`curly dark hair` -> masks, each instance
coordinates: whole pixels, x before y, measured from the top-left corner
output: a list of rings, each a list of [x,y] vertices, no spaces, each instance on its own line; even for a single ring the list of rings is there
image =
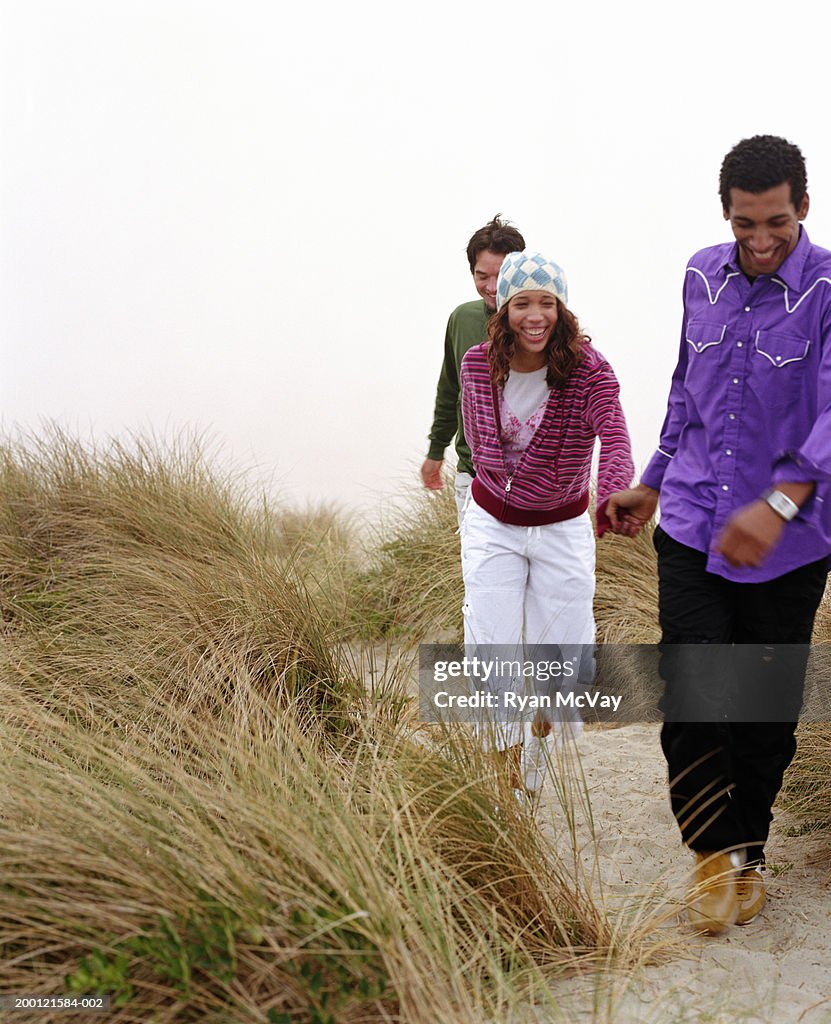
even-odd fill
[[[590,342],[590,338],[582,333],[576,316],[557,298],[557,322],[544,352],[547,357],[547,369],[546,380],[549,387],[562,387],[571,373],[584,357],[586,345]],[[491,380],[495,386],[503,385],[509,376],[511,359],[515,350],[515,336],[508,324],[508,311],[509,301],[490,317],[488,324],[488,357]]]
[[[466,253],[470,267],[471,273],[474,273],[475,264],[480,254],[485,250],[504,255],[516,251],[521,251],[525,249],[525,241],[520,232],[497,214],[490,222],[475,232],[467,244]]]
[[[807,177],[804,157],[798,147],[781,137],[770,135],[758,135],[740,141],[725,157],[721,166],[719,180],[719,191],[724,213],[730,209],[730,189],[735,188],[757,194],[787,182],[790,186],[792,204],[798,210],[807,191]]]

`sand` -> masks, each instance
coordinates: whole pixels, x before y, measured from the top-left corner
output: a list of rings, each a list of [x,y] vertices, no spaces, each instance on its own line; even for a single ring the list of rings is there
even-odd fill
[[[669,808],[658,724],[634,724],[615,729],[587,729],[577,743],[591,801],[596,843],[583,822],[580,839],[583,862],[589,872],[599,856],[599,878],[592,883],[611,902],[650,894],[667,909],[667,919],[660,934],[686,936],[685,946],[662,965],[645,967],[627,976],[610,976],[601,985],[582,978],[567,981],[563,987],[570,1021],[609,1021],[618,1024],[743,1021],[758,1024],[831,1024],[831,876],[827,860],[820,857],[816,836],[787,835],[795,823],[778,808],[767,850],[769,867],[765,874],[769,896],[765,909],[752,923],[716,938],[687,935],[679,913],[692,859],[681,843]],[[537,813],[543,829],[555,829],[560,811],[554,787],[548,781]]]

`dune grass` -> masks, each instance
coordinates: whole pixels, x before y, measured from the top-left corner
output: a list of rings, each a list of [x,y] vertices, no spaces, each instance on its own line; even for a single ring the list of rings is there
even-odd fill
[[[297,690],[307,708],[334,715],[343,710],[344,682],[338,679],[329,641],[335,629],[316,614],[308,591],[279,558],[281,537],[267,511],[236,495],[234,481],[218,479],[208,470],[198,446],[181,447],[159,454],[138,439],[129,449],[116,443],[104,452],[92,452],[57,434],[42,440],[29,439],[0,449],[0,611],[8,638],[23,653],[32,674],[80,686],[94,721],[119,720],[124,700],[129,707],[135,690],[179,689],[182,702],[195,710],[216,696],[215,679],[229,676],[231,664],[245,663],[265,695]]]
[[[357,634],[367,639],[394,638],[419,643],[442,637],[461,639],[462,586],[457,512],[451,480],[440,492],[417,491],[391,512],[375,532],[365,567],[355,578],[350,623]]]
[[[235,679],[250,715],[243,731],[235,713],[220,721],[186,715],[175,704],[143,712],[177,744],[164,759],[140,731],[106,735],[77,726],[64,703],[59,711],[6,689],[3,741],[0,908],[3,990],[107,992],[117,1004],[109,1019],[116,1020],[239,1020],[368,1020],[399,1013],[404,1020],[480,1020],[551,984],[551,971],[611,951],[614,934],[603,913],[569,876],[568,863],[542,841],[534,823],[484,763],[460,785],[458,764],[382,726],[370,724],[333,749],[286,711],[276,716],[242,668]]]
[[[802,721],[797,731],[797,751],[785,777],[781,799],[800,821],[800,831],[817,833],[818,856],[831,866],[831,722]],[[814,644],[831,645],[831,588],[827,587],[817,615],[814,631]],[[825,648],[822,652],[823,657],[814,670],[815,678],[810,680],[827,692],[827,657]],[[827,697],[823,703],[827,708]]]
[[[347,518],[330,509],[295,512],[270,508],[233,478],[219,476],[193,441],[163,449],[139,439],[94,451],[55,431],[41,438],[10,439],[0,447],[0,703],[0,993],[109,994],[109,1021],[348,1024],[367,1021],[512,1021],[526,1019],[530,1005],[548,1020],[569,1020],[558,996],[558,976],[605,969],[645,962],[671,940],[654,930],[666,909],[649,899],[612,911],[604,901],[576,823],[592,817],[578,762],[558,764],[556,828],[540,830],[530,808],[517,804],[507,779],[462,730],[419,730],[407,691],[412,666],[391,657],[368,681],[362,641],[449,634],[459,629],[460,580],[453,494],[420,495],[368,561]],[[598,556],[598,625],[604,639],[649,638],[654,591],[651,549],[644,537],[640,547],[603,539]],[[818,745],[813,778],[827,777],[827,753]],[[64,1016],[41,1011],[32,1019],[47,1024]]]
[[[506,1021],[534,1001],[557,1019],[556,974],[599,963],[641,961],[653,944],[642,916],[631,928],[609,914],[577,866],[567,787],[562,788],[562,828],[556,841],[544,838],[528,808],[517,805],[508,781],[460,729],[450,734],[415,732],[403,671],[389,670],[369,693],[350,649],[342,644],[353,596],[380,586],[379,620],[403,625],[414,600],[402,571],[389,581],[351,563],[347,529],[331,511],[303,519],[272,512],[233,480],[216,475],[193,443],[161,449],[138,439],[95,451],[53,431],[45,437],[8,440],[0,450],[0,631],[0,759],[0,993],[108,993],[113,1022],[212,1022]],[[417,568],[429,553],[430,523],[413,533]],[[423,623],[450,600],[437,589],[422,605]],[[60,1013],[38,1012],[41,1024],[62,1018]],[[448,563],[455,534],[445,530]]]
[[[797,733],[797,752],[786,776],[782,796],[786,806],[796,814],[801,824],[799,830],[803,832],[816,832],[826,861],[831,865],[831,786],[829,779],[831,762],[831,723],[807,722],[801,724]]]

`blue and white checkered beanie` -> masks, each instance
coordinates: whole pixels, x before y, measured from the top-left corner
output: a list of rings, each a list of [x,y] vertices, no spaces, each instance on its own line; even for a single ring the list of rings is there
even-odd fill
[[[568,296],[566,276],[562,268],[539,253],[520,251],[506,255],[499,272],[497,282],[496,309],[498,310],[515,295],[523,291],[539,290],[552,293],[566,305]]]

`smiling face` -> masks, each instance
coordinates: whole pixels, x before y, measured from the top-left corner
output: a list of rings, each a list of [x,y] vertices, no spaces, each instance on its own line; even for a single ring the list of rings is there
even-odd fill
[[[556,296],[547,291],[522,291],[511,298],[508,304],[508,326],[515,339],[515,351],[510,363],[511,368],[520,372],[529,372],[543,367],[546,363],[546,348],[558,319],[558,309]]]
[[[490,250],[483,250],[477,257],[474,265],[473,274],[474,283],[478,293],[484,300],[489,310],[493,311],[496,307],[496,289],[498,273],[505,258],[504,254],[494,252]]]
[[[745,273],[752,277],[774,273],[794,249],[799,239],[799,223],[808,213],[809,198],[805,193],[799,208],[794,207],[791,197],[791,186],[787,181],[782,184],[760,193],[747,192],[737,188],[730,188],[730,206],[724,213],[725,219],[729,221],[738,244],[740,266]]]

